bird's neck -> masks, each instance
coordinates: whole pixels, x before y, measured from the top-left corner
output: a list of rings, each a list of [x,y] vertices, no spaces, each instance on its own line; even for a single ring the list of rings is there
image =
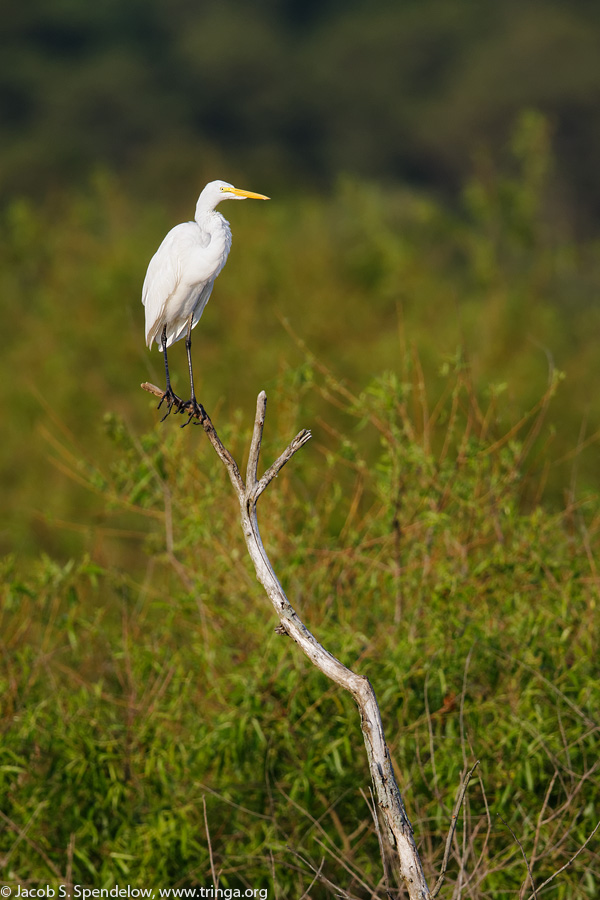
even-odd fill
[[[213,209],[208,209],[205,208],[196,210],[195,221],[199,228],[201,233],[201,244],[204,246],[212,245],[211,246],[221,245],[226,258],[228,252],[231,245],[232,236],[229,223],[222,214]]]
[[[205,206],[198,203],[195,213],[195,220],[202,230],[208,231],[212,231],[216,226],[221,227],[223,223],[227,223],[223,216],[213,208],[208,208]]]

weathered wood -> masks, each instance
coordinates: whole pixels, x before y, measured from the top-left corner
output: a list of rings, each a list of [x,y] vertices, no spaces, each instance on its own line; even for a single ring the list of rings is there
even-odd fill
[[[351,693],[358,705],[371,776],[384,827],[382,836],[391,857],[397,861],[400,874],[410,900],[430,900],[431,895],[425,878],[413,833],[396,780],[386,742],[376,695],[368,679],[353,672],[323,647],[301,620],[288,599],[271,565],[260,536],[257,514],[257,502],[260,495],[292,457],[312,437],[309,431],[301,431],[259,480],[258,469],[267,399],[264,391],[258,395],[255,421],[248,461],[245,484],[233,457],[221,442],[207,414],[198,417],[209,439],[228,471],[239,501],[242,527],[248,551],[254,565],[258,581],[262,584],[280,621],[279,632],[288,634],[317,668],[331,680]],[[141,386],[158,397],[164,396],[160,388],[146,383]],[[392,887],[388,885],[388,895],[393,898]]]

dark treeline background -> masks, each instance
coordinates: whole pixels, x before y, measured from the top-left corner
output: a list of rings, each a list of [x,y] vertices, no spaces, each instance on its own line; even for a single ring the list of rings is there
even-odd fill
[[[3,0],[1,21],[0,84],[0,187],[3,193],[37,191],[57,182],[82,176],[100,162],[129,172],[139,184],[161,192],[215,162],[260,182],[328,185],[343,171],[382,181],[393,179],[452,192],[461,184],[479,147],[502,144],[519,110],[535,106],[550,118],[557,160],[556,189],[569,216],[585,225],[600,212],[600,118],[600,6],[588,0],[554,0],[492,3],[475,0],[349,0],[271,0],[204,2],[185,0],[104,0],[90,5],[79,0],[32,0],[23,4]]]

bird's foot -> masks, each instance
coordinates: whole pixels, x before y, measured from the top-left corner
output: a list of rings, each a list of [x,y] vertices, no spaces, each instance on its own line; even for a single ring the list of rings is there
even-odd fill
[[[183,406],[183,402],[180,397],[177,396],[169,386],[161,398],[157,408],[158,410],[166,400],[167,406],[167,411],[161,420],[161,422],[167,418],[171,412],[174,406],[178,407],[178,411],[181,411],[181,407]]]
[[[181,405],[178,412],[187,414],[189,419],[180,427],[184,427],[190,423],[194,419],[198,420],[195,424],[202,422],[207,416],[207,415],[202,405],[198,403],[195,397],[193,397]]]

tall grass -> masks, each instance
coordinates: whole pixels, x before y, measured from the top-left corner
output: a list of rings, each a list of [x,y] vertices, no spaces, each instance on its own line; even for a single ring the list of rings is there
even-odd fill
[[[42,557],[26,571],[7,562],[1,622],[2,761],[0,768],[4,828],[0,840],[5,879],[27,885],[67,879],[83,884],[207,885],[211,880],[211,856],[223,886],[268,887],[274,897],[330,896],[314,870],[356,898],[384,897],[377,841],[367,803],[368,775],[354,706],[283,639],[245,558],[236,507],[226,476],[199,428],[180,429],[170,420],[142,436],[115,416],[106,423],[113,457],[109,465],[79,456],[53,428],[61,457],[106,505],[107,525],[143,534],[143,565],[134,570],[88,558],[64,565]],[[303,424],[307,405],[331,411],[315,429],[315,438],[261,499],[262,535],[278,573],[307,623],[332,652],[370,678],[376,688],[390,748],[429,878],[438,870],[457,788],[464,769],[480,758],[477,783],[470,788],[453,847],[445,896],[486,897],[529,896],[530,884],[517,836],[538,885],[571,859],[598,821],[598,577],[594,557],[600,525],[595,504],[580,503],[552,513],[539,504],[546,468],[537,458],[555,382],[527,416],[506,426],[505,395],[492,388],[484,404],[469,368],[460,358],[430,387],[416,353],[406,355],[401,370],[377,376],[357,395],[314,358],[287,372],[269,398],[275,414],[265,441],[264,460]],[[598,896],[598,843],[591,843],[543,894],[557,897]],[[219,432],[240,460],[245,452],[249,429],[236,415]]]

